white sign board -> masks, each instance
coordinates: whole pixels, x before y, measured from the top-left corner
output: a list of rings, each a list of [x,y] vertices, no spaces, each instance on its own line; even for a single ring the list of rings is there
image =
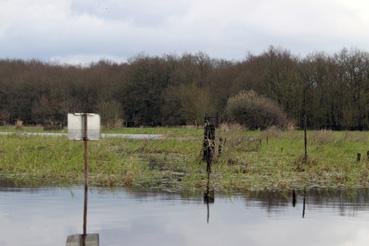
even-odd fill
[[[83,113],[69,113],[68,116],[68,138],[71,140],[83,140],[84,131],[83,122]],[[100,125],[101,119],[100,121],[100,116],[97,114],[87,113],[87,139],[90,140],[98,140],[101,138]]]

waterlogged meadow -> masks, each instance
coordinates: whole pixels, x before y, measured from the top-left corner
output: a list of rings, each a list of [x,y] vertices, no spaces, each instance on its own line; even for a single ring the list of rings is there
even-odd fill
[[[308,131],[308,160],[303,162],[303,131],[282,131],[275,129],[263,131],[248,131],[237,126],[224,126],[217,129],[216,153],[211,176],[211,185],[219,192],[243,192],[253,190],[272,190],[326,188],[346,188],[367,187],[369,183],[369,163],[367,156],[369,137],[368,132],[358,132]],[[162,139],[141,140],[135,139],[105,139],[89,142],[89,160],[90,184],[98,186],[122,186],[134,189],[179,192],[192,192],[204,190],[207,182],[206,165],[202,160],[203,129],[199,128],[182,127],[184,128],[134,128],[116,129],[105,131],[112,133],[147,133],[162,134]],[[12,135],[8,136],[0,136],[0,168],[1,182],[19,185],[74,185],[83,183],[83,148],[81,142],[70,141],[65,137],[52,137]],[[357,161],[357,153],[361,153],[361,160]]]

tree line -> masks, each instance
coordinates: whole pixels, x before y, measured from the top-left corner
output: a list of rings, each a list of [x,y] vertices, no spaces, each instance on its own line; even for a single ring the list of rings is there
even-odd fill
[[[243,60],[237,61],[214,59],[203,53],[194,54],[153,56],[137,56],[119,64],[108,61],[100,61],[86,67],[46,63],[35,60],[28,61],[4,59],[0,61],[0,121],[4,124],[14,124],[18,119],[28,124],[66,124],[66,113],[71,112],[97,112],[101,114],[104,125],[110,127],[125,124],[135,126],[165,126],[195,124],[201,124],[205,115],[220,115],[222,120],[228,120],[225,111],[228,99],[243,91],[252,90],[256,93],[274,101],[283,109],[289,120],[297,126],[303,126],[303,107],[304,90],[306,94],[306,112],[308,116],[308,127],[314,129],[322,128],[339,130],[344,129],[358,130],[369,129],[369,52],[344,49],[332,55],[317,53],[301,57],[293,55],[288,50],[271,47],[260,55],[248,54]]]

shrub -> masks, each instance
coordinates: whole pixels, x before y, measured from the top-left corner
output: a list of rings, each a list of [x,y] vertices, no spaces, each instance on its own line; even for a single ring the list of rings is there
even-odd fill
[[[311,141],[315,144],[332,144],[336,143],[336,138],[334,134],[331,130],[321,130],[317,131],[313,131],[311,134]]]
[[[288,124],[287,116],[279,106],[279,105],[272,100],[263,96],[258,95],[258,94],[251,90],[249,91],[242,91],[236,96],[232,97],[228,100],[226,108],[226,112],[230,120],[238,123],[245,126],[250,129],[265,129],[272,126],[276,126],[282,128],[286,128]]]
[[[102,125],[107,128],[122,127],[122,122],[121,116],[123,115],[121,106],[119,102],[112,100],[114,101],[100,101],[97,105],[97,111],[101,116]]]
[[[271,126],[273,127],[270,127],[264,131],[263,131],[261,135],[263,139],[270,138],[280,138],[284,132],[282,130],[275,126]]]

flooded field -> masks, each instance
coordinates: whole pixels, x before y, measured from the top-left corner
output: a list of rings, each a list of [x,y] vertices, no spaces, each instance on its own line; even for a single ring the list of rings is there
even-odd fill
[[[174,194],[130,192],[121,189],[112,191],[95,188],[89,190],[87,233],[99,233],[100,245],[109,246],[124,245],[271,245],[369,245],[369,193],[366,189],[347,192],[309,192],[304,196],[304,192],[298,192],[293,197],[292,192],[278,193],[271,192],[232,196],[216,195],[214,204],[204,204],[202,195],[187,197]],[[66,245],[66,240],[69,235],[82,233],[84,191],[82,187],[64,188],[23,188],[1,187],[0,192],[0,245],[5,246],[27,245],[32,246]]]
[[[139,139],[143,140],[152,139],[158,139],[162,138],[162,134],[118,134],[120,133],[114,134],[112,133],[108,134],[104,133],[100,135],[103,138],[112,138],[133,139]],[[1,132],[0,130],[0,136],[24,136],[29,137],[33,136],[52,137],[66,137],[68,133],[58,133],[38,132]]]

